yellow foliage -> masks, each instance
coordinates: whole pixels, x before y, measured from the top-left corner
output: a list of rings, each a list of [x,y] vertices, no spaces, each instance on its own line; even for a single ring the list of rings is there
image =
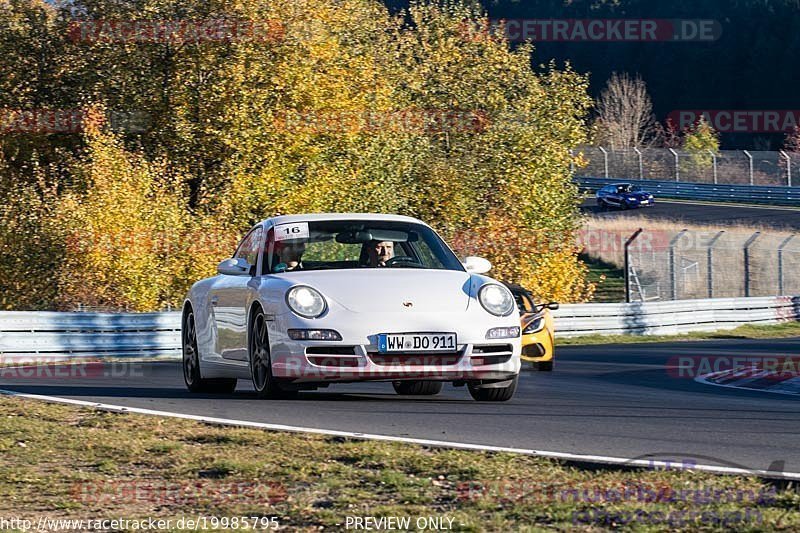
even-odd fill
[[[198,220],[188,213],[179,177],[170,175],[164,162],[149,162],[140,155],[127,152],[112,135],[95,131],[88,142],[88,153],[73,171],[80,184],[61,196],[56,216],[65,233],[63,260],[56,274],[59,288],[58,305],[68,308],[76,303],[141,311],[180,305],[191,281],[211,273],[216,262],[231,252],[231,239],[224,239],[209,221]]]
[[[61,152],[53,146],[48,153],[59,164],[50,181],[61,184],[58,196],[38,186],[19,188],[0,211],[1,264],[13,266],[12,273],[0,273],[0,288],[10,291],[3,305],[71,307],[78,303],[144,311],[178,305],[192,281],[214,273],[214,265],[232,252],[236,239],[256,221],[276,214],[333,211],[389,212],[414,215],[432,224],[461,251],[485,256],[495,264],[494,275],[529,286],[541,299],[583,300],[592,294],[574,250],[568,247],[578,226],[577,191],[570,179],[570,149],[586,141],[587,79],[568,68],[531,69],[532,49],[473,29],[489,27],[488,19],[473,2],[413,2],[407,13],[393,14],[378,0],[187,0],[180,9],[186,20],[231,19],[278,22],[281,30],[270,39],[174,43],[99,42],[72,44],[56,39],[47,48],[58,51],[59,75],[76,86],[64,94],[86,94],[111,109],[142,113],[151,119],[146,131],[108,133],[109,125],[95,120]],[[153,0],[144,12],[126,3],[99,0],[92,5],[97,20],[171,20],[176,16],[172,3]],[[53,279],[52,287],[28,297],[23,257],[47,256],[30,271]],[[42,238],[28,244],[13,233],[23,231]],[[530,238],[543,233],[562,235],[559,240]]]
[[[593,284],[586,281],[587,267],[579,260],[573,232],[529,228],[520,219],[510,219],[501,213],[493,212],[470,230],[451,232],[451,240],[457,253],[464,255],[482,255],[492,262],[492,276],[503,281],[518,283],[531,290],[538,300],[565,302],[585,301],[591,298],[595,288]]]

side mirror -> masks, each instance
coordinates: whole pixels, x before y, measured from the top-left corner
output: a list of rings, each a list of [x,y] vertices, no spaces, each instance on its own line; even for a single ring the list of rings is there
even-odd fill
[[[536,311],[539,312],[545,309],[555,310],[559,309],[560,306],[558,302],[548,302],[550,303],[536,305],[538,306],[537,307]]]
[[[490,271],[492,266],[490,262],[484,258],[475,256],[469,256],[464,259],[463,264],[467,272],[477,274],[482,274],[486,273]]]
[[[251,265],[243,258],[233,258],[231,259],[227,259],[219,263],[217,267],[217,271],[219,274],[236,276],[250,275]]]

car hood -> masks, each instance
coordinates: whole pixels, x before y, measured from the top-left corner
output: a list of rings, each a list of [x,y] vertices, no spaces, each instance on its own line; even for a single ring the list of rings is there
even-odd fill
[[[468,308],[470,289],[470,274],[460,271],[389,268],[363,268],[365,269],[297,272],[284,274],[280,277],[293,281],[296,284],[304,284],[319,290],[325,297],[354,312],[389,312],[405,310],[409,312],[463,312]]]

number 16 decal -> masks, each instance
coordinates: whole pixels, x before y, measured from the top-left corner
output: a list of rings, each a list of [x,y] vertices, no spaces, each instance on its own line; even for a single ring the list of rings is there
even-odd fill
[[[307,222],[301,222],[299,223],[292,223],[276,225],[275,228],[275,241],[281,241],[291,239],[307,239],[309,236],[309,228]]]

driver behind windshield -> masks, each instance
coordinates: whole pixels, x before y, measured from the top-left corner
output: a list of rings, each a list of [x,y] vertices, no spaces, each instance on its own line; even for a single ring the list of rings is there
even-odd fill
[[[366,246],[370,267],[385,267],[387,261],[394,257],[394,243],[390,241],[377,241],[373,240],[366,243]]]
[[[291,240],[287,242],[280,242],[276,243],[275,250],[276,255],[279,257],[279,264],[285,264],[285,271],[301,270],[303,268],[302,263],[302,256],[306,249],[305,243],[301,241],[292,242]]]

